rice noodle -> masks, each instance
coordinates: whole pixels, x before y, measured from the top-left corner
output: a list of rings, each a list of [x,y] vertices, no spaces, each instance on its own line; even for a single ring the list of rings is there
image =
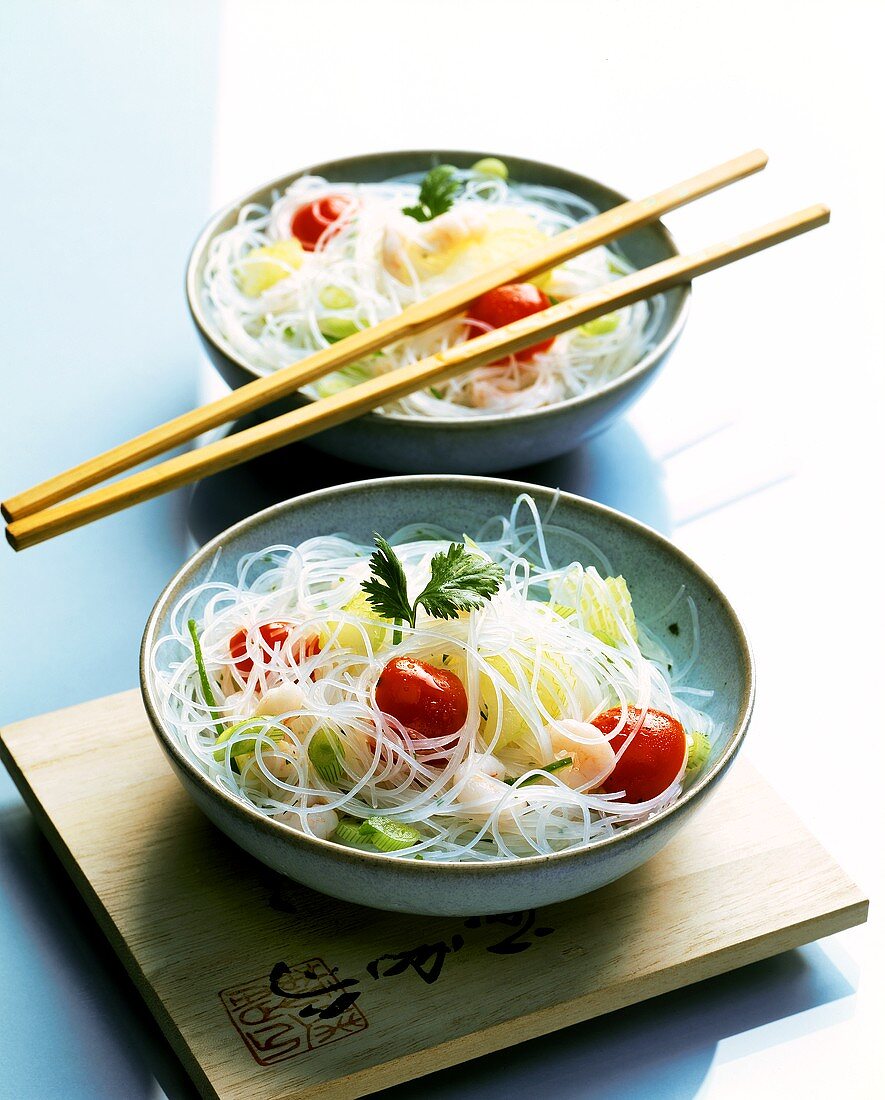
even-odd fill
[[[406,256],[407,284],[394,277],[383,264],[382,244],[390,227],[412,222],[401,215],[402,207],[416,203],[420,175],[374,184],[330,183],[319,176],[299,177],[269,208],[249,203],[240,210],[237,224],[211,240],[203,277],[203,293],[208,315],[223,340],[262,374],[302,359],[328,344],[328,320],[364,327],[398,314],[404,307],[489,266],[468,248],[444,270],[421,276]],[[661,300],[657,298],[618,310],[612,330],[594,334],[579,328],[558,336],[550,349],[523,363],[511,357],[505,362],[477,368],[429,390],[407,396],[380,411],[427,417],[479,416],[538,408],[596,390],[637,363],[652,342],[662,316]],[[464,187],[452,210],[468,217],[487,217],[492,210],[526,216],[538,231],[549,236],[592,216],[597,210],[579,197],[556,188],[515,184],[460,172]],[[318,251],[305,252],[301,266],[256,296],[245,295],[238,279],[253,249],[291,239],[291,218],[296,209],[333,191],[352,200],[352,213],[336,231],[324,233]],[[488,325],[459,316],[369,357],[353,369],[330,377],[339,387],[409,364],[488,329]],[[561,299],[595,289],[632,269],[615,250],[599,246],[556,269],[548,291]],[[321,297],[329,286],[345,294],[348,305],[334,310],[324,306]],[[329,379],[307,386],[305,392],[314,397],[328,393]]]
[[[571,608],[559,605],[589,564],[611,571],[604,556],[585,538],[543,522],[533,499],[522,495],[509,513],[488,521],[470,548],[501,564],[506,578],[499,592],[481,608],[448,621],[421,615],[414,630],[404,625],[400,642],[393,646],[392,633],[359,599],[372,548],[336,534],[311,538],[297,546],[274,545],[240,560],[235,585],[211,579],[182,596],[171,615],[171,631],[157,642],[151,660],[162,720],[182,748],[215,784],[269,816],[310,834],[327,835],[330,810],[358,821],[377,813],[416,827],[421,840],[391,858],[415,857],[438,861],[508,859],[584,846],[660,812],[681,794],[682,776],[651,802],[630,804],[620,794],[570,786],[557,774],[537,770],[553,756],[551,737],[565,720],[589,721],[612,707],[658,708],[714,741],[718,732],[709,716],[687,704],[686,695],[704,704],[713,692],[682,686],[699,653],[697,612],[688,594],[681,592],[693,630],[687,657],[681,665],[648,626],[639,624],[637,641],[614,603],[610,607],[619,637],[610,645],[588,630],[582,620],[580,587]],[[373,689],[386,662],[403,654],[447,667],[462,679],[468,699],[467,721],[457,736],[414,740],[399,722],[379,709]],[[427,524],[412,524],[391,536],[414,594],[425,584],[432,555],[464,537]],[[304,650],[295,665],[284,653],[250,641],[251,667],[245,676],[230,653],[230,639],[240,630],[279,621],[297,623],[299,638],[319,638],[315,651]],[[528,786],[495,786],[497,802],[472,810],[466,787],[493,760],[514,777],[535,773],[544,780]],[[342,780],[324,783],[307,758],[311,740],[322,730],[336,730],[345,748]],[[187,625],[189,617],[198,617],[201,646],[218,707],[214,714],[204,699]],[[254,717],[273,688],[296,684],[302,704],[277,716]],[[220,754],[216,747],[216,732],[251,718],[248,728],[229,736]],[[245,737],[256,739],[254,755],[235,755]],[[511,737],[514,715],[521,733]],[[550,561],[554,544],[561,563]]]

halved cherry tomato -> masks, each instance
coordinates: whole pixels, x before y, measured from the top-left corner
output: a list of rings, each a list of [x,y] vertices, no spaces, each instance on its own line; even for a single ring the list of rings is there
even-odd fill
[[[510,323],[548,308],[551,304],[547,295],[532,283],[518,283],[501,286],[491,290],[482,295],[471,304],[468,311],[468,318],[482,322],[495,329],[503,327]],[[554,338],[550,338],[515,353],[515,358],[521,362],[527,362],[536,355],[548,350],[554,342]],[[497,363],[504,363],[508,360],[502,360]]]
[[[352,206],[351,201],[344,195],[330,194],[298,207],[294,213],[291,222],[291,234],[297,238],[306,251],[315,251],[319,238],[330,228],[342,219],[342,215]],[[333,232],[341,228],[340,224]]]
[[[258,630],[263,648],[272,653],[288,644],[296,624],[283,622],[270,622],[259,626]],[[252,657],[247,656],[247,631],[243,627],[231,637],[229,644],[230,653],[235,662],[235,666],[243,678],[248,678],[254,663]],[[293,646],[292,660],[295,664],[319,653],[319,638],[301,639],[297,646]]]
[[[398,720],[404,727],[420,736],[431,738],[455,734],[464,726],[468,711],[468,702],[465,689],[460,679],[450,671],[437,668],[423,661],[408,656],[390,659],[380,674],[375,690],[375,697],[378,707],[385,713]]]
[[[642,724],[603,785],[603,789],[610,794],[624,791],[627,802],[636,803],[648,801],[665,791],[681,772],[685,761],[687,741],[683,726],[677,719],[661,711],[648,709]],[[612,748],[617,753],[630,734],[639,727],[641,711],[628,705],[627,722],[623,731],[609,740]],[[598,716],[592,723],[606,735],[614,730],[621,718],[621,708],[614,708]]]

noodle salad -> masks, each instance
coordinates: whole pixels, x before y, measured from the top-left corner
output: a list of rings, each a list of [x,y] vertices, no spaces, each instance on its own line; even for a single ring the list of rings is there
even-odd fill
[[[208,314],[227,344],[261,374],[296,362],[345,337],[398,314],[410,304],[516,257],[556,234],[598,213],[590,203],[559,188],[513,183],[503,162],[487,157],[467,171],[440,164],[422,177],[405,177],[382,183],[331,183],[317,175],[298,178],[267,207],[248,203],[239,212],[237,224],[210,241],[201,289]],[[620,309],[520,352],[389,404],[383,411],[427,417],[479,416],[534,409],[596,390],[637,363],[652,342],[662,312],[659,298]],[[402,366],[611,281],[633,269],[615,250],[599,246],[532,280],[493,289],[476,300],[466,312],[323,378],[303,390],[311,397],[322,397]]]
[[[490,519],[473,540],[427,524],[413,524],[368,547],[337,534],[310,538],[298,546],[274,545],[240,560],[235,585],[209,579],[181,597],[150,658],[162,722],[179,746],[216,786],[298,832],[398,858],[450,861],[507,860],[583,847],[660,813],[697,777],[719,732],[699,707],[713,693],[686,685],[698,654],[697,617],[690,595],[681,590],[650,622],[637,622],[627,583],[591,543],[541,517],[531,496],[520,496],[509,514]],[[689,655],[678,663],[654,629],[684,600],[694,627]],[[551,562],[546,539],[553,532],[575,557],[568,563]]]

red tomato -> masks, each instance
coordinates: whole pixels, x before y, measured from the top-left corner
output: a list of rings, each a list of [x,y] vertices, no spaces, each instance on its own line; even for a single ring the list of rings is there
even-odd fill
[[[390,660],[380,674],[375,690],[375,698],[379,709],[399,721],[404,727],[424,737],[438,737],[457,733],[466,721],[468,709],[467,695],[460,679],[450,671],[437,668],[415,658],[399,657]]]
[[[293,236],[297,238],[306,251],[316,250],[318,240],[330,227],[339,221],[352,204],[346,196],[335,194],[329,194],[317,200],[305,204],[296,209],[291,221],[291,231]]]
[[[485,323],[495,329],[503,327],[510,323],[548,308],[551,303],[546,294],[533,284],[529,283],[505,284],[487,292],[473,302],[468,311],[468,318]],[[548,350],[554,342],[554,338],[550,338],[515,353],[515,358],[521,362],[527,362],[536,355]]]
[[[645,802],[662,793],[681,772],[685,758],[687,741],[682,724],[670,715],[654,709],[649,709],[641,726],[603,785],[603,789],[610,794],[625,791],[626,800],[632,803]],[[609,741],[616,754],[632,732],[637,729],[642,712],[629,705],[625,729]],[[592,723],[606,735],[616,728],[621,716],[621,708],[615,708],[598,716]]]
[[[294,623],[272,622],[258,626],[262,647],[271,652],[282,648],[287,644],[294,629]],[[235,666],[244,678],[248,678],[253,666],[253,659],[247,655],[247,633],[245,627],[236,632],[231,638],[229,644],[230,653],[235,662]],[[297,651],[291,655],[294,663],[316,655],[319,651],[319,640],[315,637],[306,640],[302,639],[295,648]]]

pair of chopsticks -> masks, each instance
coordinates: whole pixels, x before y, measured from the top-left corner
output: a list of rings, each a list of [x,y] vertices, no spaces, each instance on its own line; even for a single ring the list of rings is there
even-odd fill
[[[673,287],[826,223],[830,211],[818,204],[689,255],[678,255],[439,353],[165,461],[79,497],[79,493],[203,433],[264,406],[345,365],[462,312],[477,297],[498,285],[525,280],[648,223],[673,210],[764,168],[768,157],[757,149],[641,200],[629,201],[561,233],[518,258],[414,304],[396,316],[346,338],[296,363],[256,380],[207,405],[184,414],[4,501],[0,507],[8,522],[6,537],[15,550],[20,550],[176,488],[337,425],[465,371],[495,361],[595,318]]]

